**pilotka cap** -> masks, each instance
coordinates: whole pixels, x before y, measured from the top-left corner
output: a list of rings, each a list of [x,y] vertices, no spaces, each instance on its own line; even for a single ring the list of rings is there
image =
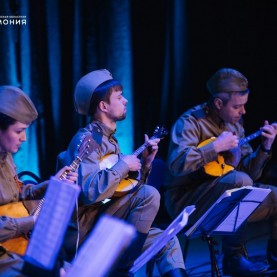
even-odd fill
[[[212,96],[213,95],[223,92],[230,92],[228,93],[236,92],[248,92],[248,81],[246,77],[235,69],[227,68],[223,68],[219,70],[207,81],[207,88]]]
[[[37,111],[31,99],[20,89],[16,87],[12,86],[0,86],[0,112],[24,124],[29,125],[36,119],[38,115]]]
[[[99,69],[101,70],[96,70],[89,73],[82,77],[77,83],[75,87],[74,96],[74,102],[75,108],[78,113],[83,115],[87,115],[89,112],[90,104],[92,96],[96,88],[100,85],[106,81],[111,80],[113,79],[112,75],[108,70],[104,69]]]

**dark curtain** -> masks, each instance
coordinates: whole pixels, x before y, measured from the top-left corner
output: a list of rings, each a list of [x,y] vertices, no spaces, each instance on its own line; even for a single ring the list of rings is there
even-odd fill
[[[144,132],[151,136],[156,126],[163,125],[169,129],[180,114],[186,109],[207,99],[208,95],[205,86],[207,79],[220,67],[234,67],[248,76],[251,92],[245,118],[246,129],[249,134],[255,131],[262,125],[264,120],[276,121],[276,106],[275,95],[277,90],[276,77],[276,54],[277,2],[273,0],[264,1],[242,0],[155,0],[151,1],[135,0],[1,0],[0,5],[0,85],[9,84],[20,86],[33,100],[39,112],[39,118],[28,130],[28,141],[16,156],[18,170],[32,170],[45,178],[54,173],[57,154],[65,149],[76,130],[87,123],[90,119],[76,114],[72,101],[75,84],[81,76],[94,69],[107,68],[123,83],[125,96],[129,99],[127,119],[118,124],[117,136],[125,153],[130,153],[144,142]],[[9,15],[25,16],[27,25],[4,24],[4,17]],[[168,136],[161,142],[159,155],[166,159],[168,143]],[[256,139],[252,144],[257,145],[260,141]],[[276,153],[276,142],[274,148]]]
[[[130,11],[129,1],[58,1],[54,0],[42,1],[4,1],[0,2],[2,15],[18,15],[26,17],[27,24],[15,25],[2,23],[0,36],[1,42],[1,73],[0,84],[9,84],[20,86],[33,100],[39,112],[39,119],[29,128],[28,141],[25,145],[15,156],[18,171],[29,169],[46,178],[55,172],[56,155],[65,149],[76,129],[87,123],[89,119],[75,114],[73,103],[73,93],[75,84],[81,76],[95,69],[106,68],[112,72],[115,78],[119,79],[124,85],[124,93],[129,101],[128,118],[119,124],[117,135],[119,140],[122,140],[122,151],[131,153],[133,146],[132,71],[132,61]]]

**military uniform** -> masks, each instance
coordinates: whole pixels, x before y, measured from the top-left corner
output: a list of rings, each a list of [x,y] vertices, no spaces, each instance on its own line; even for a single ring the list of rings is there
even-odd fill
[[[217,154],[211,142],[199,147],[199,144],[213,137],[217,137],[224,131],[229,131],[234,133],[241,139],[245,138],[245,134],[242,122],[234,124],[226,123],[220,119],[207,103],[202,104],[194,107],[181,115],[174,125],[171,132],[171,139],[169,147],[168,162],[168,171],[166,175],[165,190],[165,204],[170,215],[174,218],[185,206],[192,205],[196,205],[196,210],[189,218],[189,225],[194,224],[226,190],[236,188],[247,186],[255,186],[263,188],[270,188],[271,192],[267,197],[248,219],[248,222],[254,222],[264,220],[271,220],[271,239],[277,240],[277,188],[275,187],[254,182],[261,176],[263,169],[272,156],[271,151],[264,151],[260,145],[254,152],[249,143],[245,143],[240,147],[239,158],[229,157],[230,161],[237,160],[234,169],[223,175],[218,177],[207,174],[204,169],[204,165],[217,159]],[[244,251],[245,236],[244,227],[233,236],[223,236],[222,242],[224,256],[236,254],[243,255]]]
[[[222,121],[209,107],[206,102],[193,108],[181,115],[174,125],[171,132],[171,139],[169,148],[168,163],[169,170],[166,178],[165,187],[165,201],[169,214],[173,217],[177,216],[186,205],[196,205],[197,209],[190,217],[190,221],[194,221],[204,213],[226,189],[244,186],[253,185],[253,180],[257,180],[261,175],[263,169],[271,157],[271,153],[264,152],[259,146],[254,153],[249,143],[241,145],[240,155],[241,155],[240,161],[237,165],[235,170],[221,177],[216,177],[206,174],[203,169],[204,165],[217,159],[217,155],[211,142],[201,147],[197,147],[200,143],[213,137],[217,137],[224,131],[234,132],[241,140],[245,135],[243,125],[239,122],[233,125]],[[240,171],[247,172],[251,178],[247,176],[237,176]],[[233,181],[232,176],[235,178]]]
[[[83,242],[91,230],[97,218],[104,213],[120,218],[135,226],[138,232],[143,233],[149,233],[145,242],[144,249],[148,248],[157,237],[162,234],[162,230],[155,228],[150,228],[158,210],[160,201],[160,196],[157,190],[153,186],[145,185],[150,169],[148,168],[142,168],[139,175],[139,181],[137,185],[133,190],[122,196],[114,196],[114,193],[118,186],[119,182],[127,176],[129,172],[128,166],[121,159],[110,168],[100,170],[100,164],[103,158],[111,154],[120,155],[120,149],[114,134],[114,130],[111,130],[102,123],[98,121],[94,121],[85,128],[79,130],[72,140],[67,150],[58,156],[58,166],[59,168],[73,160],[78,154],[78,145],[83,137],[93,131],[94,127],[100,129],[103,135],[102,140],[101,147],[96,149],[87,157],[82,162],[79,168],[78,181],[81,187],[81,193],[79,198],[78,217],[78,223],[76,213],[74,216],[64,241],[65,249],[72,254],[68,257],[73,257],[76,246],[76,240],[77,236],[76,232],[78,231],[77,224],[79,225],[80,242]],[[156,261],[161,274],[176,268],[184,268],[184,263],[182,254],[178,239],[175,236],[156,256]],[[106,199],[112,199],[105,204],[101,202]]]

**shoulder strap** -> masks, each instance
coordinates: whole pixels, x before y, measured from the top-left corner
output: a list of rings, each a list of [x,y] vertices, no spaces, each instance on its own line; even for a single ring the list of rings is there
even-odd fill
[[[91,124],[90,123],[89,128],[92,134],[92,138],[93,138],[99,146],[100,144],[101,146],[102,142],[103,133],[100,127],[97,123],[93,123],[95,124]]]
[[[206,112],[202,109],[198,109],[200,110],[193,111],[192,114],[195,118],[200,119],[201,118],[205,118],[206,116]]]

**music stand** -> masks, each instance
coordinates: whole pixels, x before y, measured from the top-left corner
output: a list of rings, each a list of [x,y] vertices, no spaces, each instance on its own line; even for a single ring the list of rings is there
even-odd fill
[[[129,246],[136,235],[135,227],[118,218],[107,215],[102,215],[90,234],[81,247],[76,258],[66,274],[65,277],[73,277],[77,276],[88,277],[92,276],[95,277],[101,277],[106,276],[110,269],[113,267],[124,252]]]
[[[184,233],[189,238],[201,237],[202,239],[207,241],[210,253],[211,263],[211,273],[213,277],[215,271],[218,277],[220,273],[215,255],[213,235],[231,235],[235,233],[254,211],[262,202],[270,192],[270,189],[258,188],[250,186],[228,190],[221,195],[218,199],[198,221]]]
[[[170,239],[171,239],[185,227],[188,221],[188,218],[191,213],[195,210],[195,206],[191,205],[193,206],[188,206],[185,208],[183,210],[176,218],[162,233],[154,242],[151,246],[147,249],[135,260],[134,264],[130,270],[129,272],[133,274],[137,271],[145,264],[155,255],[156,255],[161,248],[167,244]]]
[[[55,270],[55,266],[57,259],[64,237],[65,232],[69,222],[80,192],[80,188],[76,184],[72,184],[58,179],[51,176],[45,196],[45,200],[42,207],[32,232],[24,258],[25,263],[24,264],[23,273],[29,276],[50,276],[52,270]]]

